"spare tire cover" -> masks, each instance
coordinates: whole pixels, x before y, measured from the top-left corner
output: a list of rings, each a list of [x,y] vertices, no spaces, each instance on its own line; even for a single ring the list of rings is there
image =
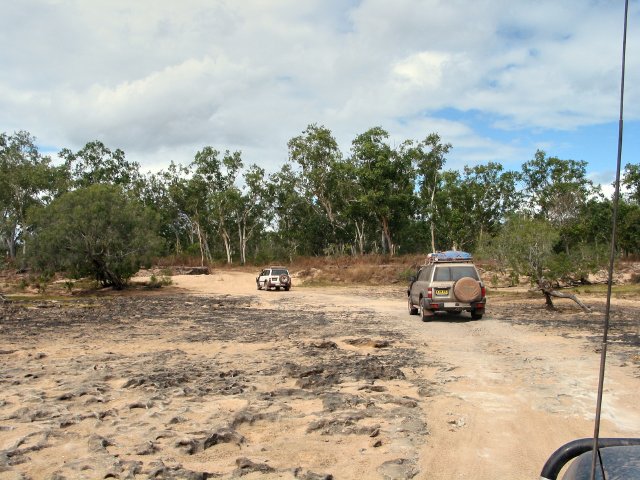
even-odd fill
[[[458,300],[462,302],[469,303],[475,301],[480,300],[481,296],[481,288],[479,282],[470,277],[465,277],[458,280],[453,287],[453,291],[455,296]]]
[[[285,274],[281,274],[279,278],[280,283],[287,284],[285,283],[289,283],[289,276]]]

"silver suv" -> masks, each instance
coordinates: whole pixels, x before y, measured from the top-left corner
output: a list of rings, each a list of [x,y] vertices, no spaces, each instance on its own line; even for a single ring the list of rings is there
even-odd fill
[[[417,315],[421,313],[423,321],[429,321],[438,312],[444,312],[459,313],[463,311],[470,311],[472,320],[482,319],[485,308],[486,300],[486,289],[474,264],[471,255],[465,252],[449,251],[432,253],[427,256],[427,262],[419,268],[416,277],[411,277],[409,287],[407,291],[408,299],[408,310],[411,315]]]
[[[292,283],[288,270],[284,267],[270,267],[262,270],[256,279],[257,289],[259,290],[263,289],[268,290],[272,288],[279,290],[282,288],[287,291],[290,290]]]

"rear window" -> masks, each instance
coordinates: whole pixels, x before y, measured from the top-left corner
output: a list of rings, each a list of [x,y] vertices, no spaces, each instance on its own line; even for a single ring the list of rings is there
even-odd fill
[[[434,276],[434,281],[456,281],[464,277],[470,277],[476,280],[479,280],[477,273],[474,267],[470,266],[457,266],[453,267],[449,266],[437,266]]]
[[[273,269],[271,274],[273,275],[277,275],[288,274],[288,271],[285,269]]]

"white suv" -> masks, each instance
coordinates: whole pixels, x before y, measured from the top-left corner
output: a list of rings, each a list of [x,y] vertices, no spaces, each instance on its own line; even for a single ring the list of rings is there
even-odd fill
[[[465,252],[449,251],[429,254],[426,263],[418,271],[416,277],[412,277],[407,293],[408,297],[408,310],[411,315],[422,314],[422,321],[429,321],[437,311],[456,313],[464,311],[469,311],[473,320],[481,319],[485,311],[486,299],[486,289],[474,264],[471,255]]]
[[[290,290],[292,282],[288,270],[284,267],[270,267],[262,270],[256,279],[257,289],[260,290],[264,289],[268,290],[272,288],[279,290],[282,288],[287,291]]]

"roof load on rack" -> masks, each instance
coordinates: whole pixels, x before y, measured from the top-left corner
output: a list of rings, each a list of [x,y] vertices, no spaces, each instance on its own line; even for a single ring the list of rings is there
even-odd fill
[[[445,251],[441,252],[435,252],[427,254],[427,263],[448,262],[472,262],[473,260],[472,256],[470,253],[459,251]]]

